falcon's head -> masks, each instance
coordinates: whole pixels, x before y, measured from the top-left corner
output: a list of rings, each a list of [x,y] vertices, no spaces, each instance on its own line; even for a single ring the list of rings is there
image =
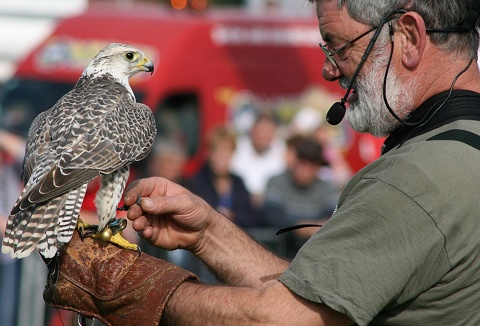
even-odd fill
[[[116,43],[111,43],[101,50],[95,57],[83,72],[82,76],[98,77],[107,74],[111,75],[129,89],[128,79],[139,72],[144,71],[153,73],[154,69],[154,65],[141,50],[126,44]]]

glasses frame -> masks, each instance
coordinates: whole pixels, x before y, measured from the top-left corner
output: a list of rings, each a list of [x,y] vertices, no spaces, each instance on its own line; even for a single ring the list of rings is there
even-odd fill
[[[338,69],[339,66],[334,57],[338,52],[342,51],[351,46],[356,42],[362,38],[378,28],[378,26],[376,26],[371,29],[363,33],[352,40],[348,42],[339,48],[332,51],[331,53],[326,44],[319,43],[319,45],[322,51],[326,56],[328,60],[332,63],[334,67]]]

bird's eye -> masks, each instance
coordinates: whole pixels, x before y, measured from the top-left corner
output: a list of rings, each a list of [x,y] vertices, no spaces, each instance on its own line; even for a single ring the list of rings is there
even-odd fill
[[[133,52],[129,52],[125,54],[126,59],[131,60],[133,60],[135,58],[135,54]]]

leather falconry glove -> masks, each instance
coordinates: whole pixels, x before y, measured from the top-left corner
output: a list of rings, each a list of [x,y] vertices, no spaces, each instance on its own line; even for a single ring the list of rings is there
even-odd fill
[[[57,264],[58,275],[50,276],[43,294],[44,299],[47,305],[62,309],[75,311],[86,317],[98,319],[108,326],[159,325],[163,310],[171,296],[181,283],[187,280],[196,280],[198,276],[177,266],[151,256],[130,250],[120,248],[110,243],[88,237],[82,241],[76,230],[71,241],[61,249]]]

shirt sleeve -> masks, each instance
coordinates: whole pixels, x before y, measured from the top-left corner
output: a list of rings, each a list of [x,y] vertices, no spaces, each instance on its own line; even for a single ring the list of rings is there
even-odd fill
[[[378,180],[367,179],[359,182],[334,215],[300,250],[294,260],[279,280],[295,293],[311,301],[324,304],[347,315],[359,325],[367,325],[380,311],[406,302],[414,298],[437,282],[450,268],[445,248],[444,236],[430,216],[411,198],[401,191],[390,185]]]

